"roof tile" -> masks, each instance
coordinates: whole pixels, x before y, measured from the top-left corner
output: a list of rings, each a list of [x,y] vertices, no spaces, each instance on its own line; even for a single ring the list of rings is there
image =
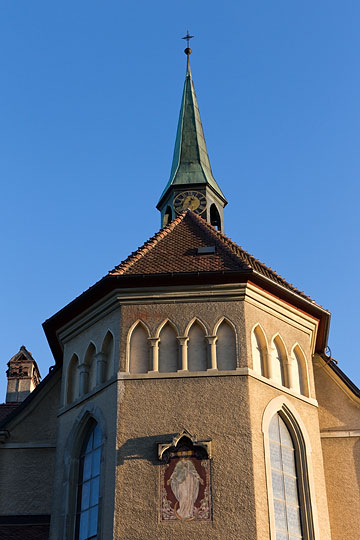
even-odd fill
[[[203,219],[191,211],[187,210],[147,241],[119,265],[109,272],[109,275],[143,275],[223,271],[254,272],[263,276],[306,299],[312,301],[307,295],[289,283],[273,270],[265,265]],[[198,255],[198,247],[215,246],[215,253]]]

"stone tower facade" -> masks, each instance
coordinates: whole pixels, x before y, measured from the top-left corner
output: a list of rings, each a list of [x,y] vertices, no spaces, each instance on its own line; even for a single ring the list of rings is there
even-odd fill
[[[40,375],[38,367],[30,352],[26,348],[26,347],[22,345],[18,353],[12,357],[8,363],[7,377],[8,381],[7,385],[6,400],[7,403],[22,402],[36,387],[40,381]]]

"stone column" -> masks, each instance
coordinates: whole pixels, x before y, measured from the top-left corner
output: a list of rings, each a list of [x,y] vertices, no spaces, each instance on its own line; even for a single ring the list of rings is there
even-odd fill
[[[160,338],[148,338],[149,341],[152,349],[152,370],[149,372],[154,373],[159,372],[159,350],[158,345],[160,341]]]
[[[265,371],[265,376],[270,379],[274,378],[273,377],[272,362],[272,355],[275,350],[274,346],[270,346],[269,352],[266,347],[262,347],[261,349],[261,353],[263,356]]]
[[[187,345],[189,338],[188,336],[177,336],[177,338],[180,344],[181,350],[181,368],[182,369],[177,372],[188,372],[188,345]]]
[[[217,363],[217,358],[216,343],[218,339],[218,336],[214,336],[208,335],[206,337],[210,346],[210,350],[211,368],[207,369],[208,373],[210,371],[216,371],[218,370]]]
[[[264,377],[266,377],[271,380],[272,376],[271,355],[268,351],[266,346],[260,348],[261,358],[263,364],[264,370]]]
[[[79,375],[79,397],[81,397],[87,393],[88,392],[89,384],[89,367],[86,363],[82,363],[78,365]]]
[[[96,385],[98,385],[102,384],[105,380],[106,357],[106,353],[100,352],[95,355],[96,365]]]
[[[289,356],[284,362],[285,374],[284,372],[285,383],[289,388],[293,390],[295,389],[294,382],[294,368],[296,360],[291,356]]]

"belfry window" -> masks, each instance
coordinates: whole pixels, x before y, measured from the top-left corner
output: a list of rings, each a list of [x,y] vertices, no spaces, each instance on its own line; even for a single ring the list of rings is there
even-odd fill
[[[278,413],[272,419],[269,426],[269,436],[272,488],[275,523],[276,540],[299,540],[304,538],[301,515],[301,509],[299,497],[299,482],[297,468],[297,461],[296,450],[289,429]]]
[[[98,424],[94,424],[83,445],[80,457],[78,486],[76,525],[75,540],[94,540],[98,539],[99,499],[100,479],[102,440],[102,436],[100,428]]]

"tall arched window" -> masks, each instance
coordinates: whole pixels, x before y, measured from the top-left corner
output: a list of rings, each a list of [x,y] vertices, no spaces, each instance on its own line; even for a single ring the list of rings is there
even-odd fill
[[[103,371],[101,375],[101,382],[110,379],[114,373],[114,341],[112,333],[108,331],[104,339],[101,350],[104,356],[104,362]]]
[[[236,339],[234,330],[232,326],[224,319],[219,326],[216,333],[218,338],[216,346],[217,348],[217,365],[219,370],[236,370]]]
[[[189,331],[188,354],[188,361],[189,371],[204,371],[208,368],[207,361],[207,343],[205,337],[205,332],[203,328],[197,320],[192,325]]]
[[[295,346],[293,352],[294,365],[293,376],[293,387],[295,391],[306,396],[309,396],[308,379],[307,377],[306,360],[299,346]]]
[[[99,520],[100,498],[99,494],[100,488],[101,459],[102,443],[102,436],[100,428],[98,424],[94,423],[84,442],[80,456],[78,483],[77,508],[76,517],[75,540],[96,540],[98,537],[98,524]]]
[[[67,389],[66,402],[71,403],[76,400],[79,396],[79,380],[78,361],[78,357],[74,353],[70,361],[67,376]]]
[[[257,327],[252,331],[251,336],[252,355],[253,363],[253,368],[255,372],[263,376],[267,376],[265,369],[266,340],[259,326],[255,326]]]
[[[271,363],[272,377],[275,381],[284,386],[286,385],[285,379],[285,375],[284,364],[286,356],[285,349],[281,340],[279,337],[276,337],[273,343],[271,358]]]
[[[140,321],[133,330],[131,334],[130,343],[130,373],[147,373],[149,370],[149,360],[150,358],[149,343],[148,339],[149,335],[147,330],[143,324]]]
[[[176,337],[176,333],[173,326],[168,322],[163,326],[160,333],[159,352],[159,372],[176,372],[178,369],[178,342]]]
[[[295,448],[291,435],[285,423],[278,413],[272,419],[269,426],[269,438],[273,503],[275,520],[276,540],[289,539],[294,540],[299,539],[303,539],[303,533],[301,519],[301,512],[299,498],[299,490]]]

